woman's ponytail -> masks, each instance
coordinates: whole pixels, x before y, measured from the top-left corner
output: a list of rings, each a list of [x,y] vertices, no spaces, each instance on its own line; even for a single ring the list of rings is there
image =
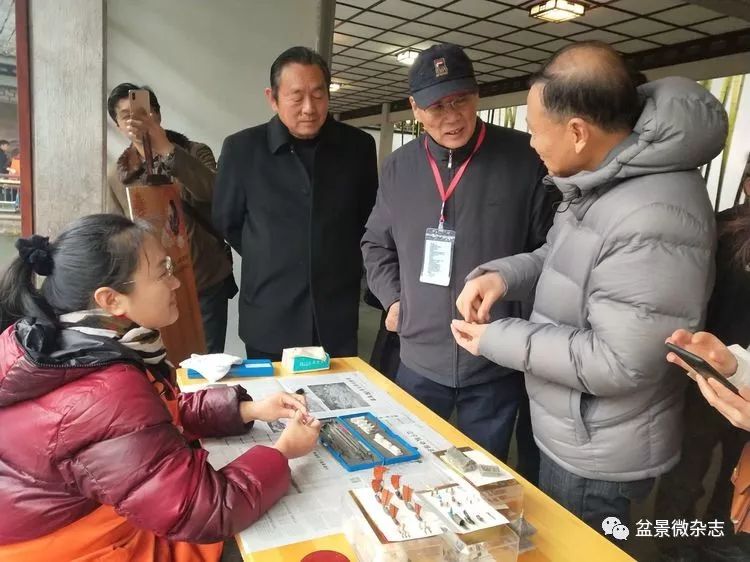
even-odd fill
[[[37,289],[34,280],[34,274],[45,276],[50,275],[54,269],[53,250],[50,244],[48,238],[34,235],[29,238],[21,238],[17,240],[15,246],[18,251],[18,256],[13,261],[0,281],[0,330],[4,331],[9,326],[19,319],[25,316],[34,317],[38,319],[53,322],[54,318],[51,308]]]

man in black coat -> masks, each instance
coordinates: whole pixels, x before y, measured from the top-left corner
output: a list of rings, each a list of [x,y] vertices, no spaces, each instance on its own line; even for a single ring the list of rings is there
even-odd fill
[[[377,188],[377,162],[374,139],[367,133],[333,120],[328,114],[330,74],[327,64],[318,54],[304,47],[294,47],[281,54],[271,66],[271,87],[264,93],[276,115],[267,123],[235,133],[225,140],[221,154],[213,205],[213,223],[243,258],[239,308],[239,333],[245,344],[248,357],[279,360],[284,347],[321,345],[333,356],[356,356],[362,258],[358,245],[375,199]]]

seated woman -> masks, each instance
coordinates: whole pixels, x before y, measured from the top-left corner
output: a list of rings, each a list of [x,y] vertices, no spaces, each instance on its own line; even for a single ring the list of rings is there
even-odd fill
[[[0,514],[0,558],[4,561],[62,561],[207,562],[220,560],[223,541],[252,524],[287,491],[290,481],[289,459],[305,455],[316,446],[320,423],[307,416],[303,397],[281,393],[255,403],[240,386],[214,388],[189,394],[178,394],[168,382],[169,368],[158,331],[178,318],[174,292],[179,286],[170,260],[147,225],[114,215],[92,215],[74,222],[52,243],[38,236],[16,242],[19,253],[0,284],[0,319],[13,323],[0,337]],[[188,445],[194,438],[239,435],[249,430],[254,420],[270,421],[282,417],[293,418],[273,447],[255,446],[219,471],[210,467],[206,451]],[[46,277],[39,291],[35,288],[32,272]]]

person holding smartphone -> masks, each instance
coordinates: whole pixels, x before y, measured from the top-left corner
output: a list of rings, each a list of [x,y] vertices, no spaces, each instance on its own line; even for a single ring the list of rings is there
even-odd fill
[[[723,520],[727,529],[730,525],[728,519],[732,498],[733,487],[730,480],[742,450],[748,439],[746,431],[734,426],[706,400],[697,384],[689,384],[685,388],[684,432],[679,463],[661,479],[656,497],[655,511],[661,519],[694,520],[702,500],[707,500],[704,520]],[[748,199],[750,168],[748,163],[739,187],[738,200],[744,190],[745,201],[717,214],[718,240],[716,258],[716,281],[707,311],[704,330],[712,335],[696,335],[697,343],[715,340],[717,346],[726,347],[720,342],[730,342],[738,345],[731,347],[741,354],[750,343],[750,315],[738,313],[750,307],[750,203]],[[727,533],[724,537],[683,537],[658,542],[663,560],[683,560],[688,556],[714,560],[750,560],[750,544],[742,545],[744,538]],[[718,470],[712,470],[713,452],[719,450]],[[719,373],[719,383],[737,380],[739,376],[726,379]]]
[[[108,173],[109,198],[107,211],[124,215],[128,215],[127,185],[145,184],[146,174],[144,136],[149,138],[156,173],[177,179],[182,186],[181,200],[194,268],[195,279],[208,353],[220,353],[224,351],[227,325],[228,302],[238,291],[233,275],[231,252],[222,235],[213,227],[211,219],[216,163],[212,150],[205,144],[189,140],[185,135],[162,127],[161,107],[155,93],[150,88],[123,82],[114,88],[107,99],[108,113],[122,135],[131,142]]]
[[[737,532],[726,531],[722,537],[701,540],[700,544],[661,553],[660,560],[694,560],[737,561],[750,559],[750,532],[748,528],[748,464],[750,452],[750,440],[746,432],[750,432],[750,352],[739,345],[726,346],[715,334],[707,332],[692,333],[685,330],[677,330],[666,341],[698,357],[707,363],[737,389],[736,394],[714,376],[705,376],[690,366],[695,362],[682,360],[685,354],[671,351],[667,354],[667,360],[685,369],[695,381],[704,399],[735,427],[740,430],[737,439],[740,445],[736,450],[728,451],[724,438],[722,461],[715,490],[706,510],[705,519],[711,520],[716,519],[725,521],[725,529],[733,529]],[[688,462],[710,463],[712,448],[703,450],[704,462],[696,455],[690,455],[690,447],[682,447],[688,454]],[[676,479],[672,478],[667,485],[671,494],[683,492],[675,486]],[[693,408],[693,413],[708,425],[712,425],[708,419]],[[657,495],[656,509],[659,516],[660,501]],[[721,493],[725,486],[730,494]],[[724,468],[730,464],[729,475]],[[729,496],[726,501],[721,501],[725,494]],[[733,488],[735,497],[730,496]]]
[[[734,426],[750,432],[750,352],[739,345],[727,346],[713,334],[706,332],[693,333],[682,329],[674,332],[667,341],[684,349],[704,359],[740,391],[737,395],[716,380],[700,375],[688,365],[674,352],[667,353],[667,360],[684,368],[697,383],[700,390],[707,402],[717,410]]]

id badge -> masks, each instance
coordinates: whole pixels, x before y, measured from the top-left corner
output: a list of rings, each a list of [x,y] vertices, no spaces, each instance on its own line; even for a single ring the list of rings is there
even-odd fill
[[[443,286],[448,286],[451,280],[452,258],[456,235],[456,231],[434,228],[427,228],[425,238],[425,244],[423,262],[420,278],[420,282]]]

